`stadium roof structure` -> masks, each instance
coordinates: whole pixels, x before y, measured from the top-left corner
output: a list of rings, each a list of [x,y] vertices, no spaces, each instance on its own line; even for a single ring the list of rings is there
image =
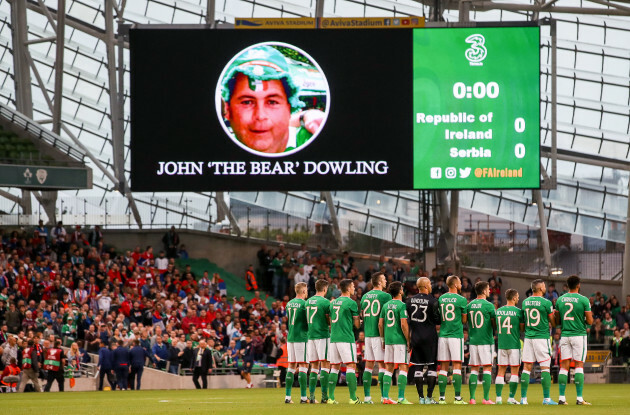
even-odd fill
[[[93,189],[60,192],[53,207],[65,222],[98,223],[111,227],[161,227],[184,224],[197,229],[209,229],[226,214],[235,228],[244,226],[244,219],[227,206],[255,206],[318,222],[334,222],[335,227],[379,237],[404,245],[422,248],[431,243],[419,237],[418,228],[430,225],[422,217],[448,200],[446,195],[415,191],[208,193],[128,193],[129,155],[129,53],[125,37],[116,33],[116,25],[145,24],[202,24],[231,27],[236,17],[350,17],[425,16],[431,22],[486,21],[522,21],[554,18],[556,25],[542,27],[541,72],[541,127],[542,165],[547,189],[537,192],[517,190],[459,191],[459,207],[486,213],[514,222],[618,242],[626,241],[630,155],[630,6],[626,0],[477,1],[347,0],[242,0],[227,1],[199,0],[13,0],[0,3],[0,102],[2,106],[18,112],[57,133],[67,145],[86,155],[86,164],[93,169]],[[1,189],[0,210],[18,217],[21,224],[32,224],[49,217],[35,199],[31,216],[16,200],[25,196],[20,188]],[[555,78],[557,87],[555,106],[552,88]],[[1,224],[16,220],[4,215]],[[544,211],[544,223],[540,222],[539,207]],[[554,45],[558,64],[552,65]],[[554,120],[558,135],[553,139]]]

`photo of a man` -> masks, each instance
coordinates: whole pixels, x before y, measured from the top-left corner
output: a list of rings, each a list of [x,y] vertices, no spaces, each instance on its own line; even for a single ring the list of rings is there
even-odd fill
[[[301,52],[285,44],[259,44],[242,51],[228,65],[221,76],[217,90],[217,109],[224,127],[230,138],[245,149],[256,154],[267,156],[281,156],[293,153],[311,142],[320,130],[325,121],[328,102],[328,88],[324,76]]]

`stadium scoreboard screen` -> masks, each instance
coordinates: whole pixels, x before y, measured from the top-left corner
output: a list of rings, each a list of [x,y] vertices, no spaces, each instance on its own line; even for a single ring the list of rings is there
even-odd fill
[[[539,30],[534,27],[484,28],[413,30],[414,77],[413,82],[413,111],[415,116],[413,138],[413,160],[414,188],[429,189],[534,188],[540,186],[539,113]]]
[[[334,30],[251,30],[247,31],[142,27],[130,30],[131,78],[131,186],[133,191],[219,191],[412,189],[540,188],[539,109],[539,28],[535,26],[508,27]]]

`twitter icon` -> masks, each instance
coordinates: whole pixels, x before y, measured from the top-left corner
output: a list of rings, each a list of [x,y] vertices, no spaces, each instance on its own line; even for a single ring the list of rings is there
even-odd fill
[[[463,169],[461,167],[459,170],[460,174],[460,178],[466,178],[470,175],[471,171],[471,168],[469,167],[467,167]]]

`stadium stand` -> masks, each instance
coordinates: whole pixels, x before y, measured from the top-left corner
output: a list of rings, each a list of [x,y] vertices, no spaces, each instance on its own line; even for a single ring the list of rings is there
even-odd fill
[[[195,366],[194,356],[203,341],[209,346],[211,376],[238,374],[249,355],[254,359],[253,373],[267,373],[269,386],[280,385],[278,359],[282,360],[287,331],[285,305],[294,295],[293,284],[304,280],[313,291],[315,279],[326,279],[331,283],[326,297],[333,298],[339,295],[338,282],[344,278],[353,278],[356,288],[355,301],[360,302],[362,295],[372,288],[368,278],[375,269],[385,271],[389,281],[413,281],[420,276],[430,277],[436,298],[445,292],[444,281],[450,270],[442,274],[383,258],[375,263],[358,263],[347,251],[339,255],[303,246],[290,250],[281,245],[272,248],[262,247],[257,254],[256,272],[261,290],[246,289],[245,272],[240,276],[232,274],[206,259],[188,259],[166,258],[163,252],[154,253],[152,247],[121,251],[109,245],[97,226],[88,231],[77,226],[72,230],[59,225],[50,229],[44,226],[26,231],[0,229],[0,346],[3,350],[0,370],[10,366],[10,358],[16,358],[19,368],[24,366],[24,351],[29,340],[35,340],[40,358],[57,338],[62,339],[69,360],[66,377],[93,377],[97,371],[100,340],[109,345],[122,342],[122,348],[130,348],[136,338],[144,350],[146,366],[181,375],[193,375]],[[605,352],[605,360],[614,358],[613,379],[625,378],[625,366],[630,358],[630,305],[599,291],[588,294],[595,320],[589,334],[589,349]],[[492,301],[497,307],[503,304],[501,277],[493,274],[488,278],[492,288]],[[546,295],[553,303],[567,288],[551,285]],[[462,294],[470,300],[474,281],[464,276]],[[559,332],[553,335],[554,367],[557,374]],[[586,371],[603,372],[603,364],[592,362],[586,365]],[[159,272],[156,262],[168,264]],[[363,342],[357,341],[358,351],[362,352]]]

